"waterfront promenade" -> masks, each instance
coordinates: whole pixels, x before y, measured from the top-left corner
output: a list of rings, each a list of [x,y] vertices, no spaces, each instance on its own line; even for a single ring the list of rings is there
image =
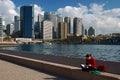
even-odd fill
[[[115,64],[114,62],[100,61],[102,64],[103,66],[103,62],[104,63],[108,65],[107,68],[107,72],[103,73],[102,75],[98,75],[86,72],[83,72],[79,66],[78,67],[79,63],[81,63],[82,59],[72,58],[63,57],[57,56],[47,55],[37,54],[19,51],[19,54],[18,51],[2,50],[0,50],[0,57],[1,59],[9,61],[20,65],[28,67],[34,69],[32,70],[36,69],[36,70],[41,72],[42,69],[42,72],[45,71],[49,72],[50,74],[56,74],[60,76],[65,76],[63,77],[70,78],[68,80],[120,80],[119,69],[120,68],[115,68],[115,66],[113,65],[117,65],[119,67],[120,64],[115,62]],[[67,79],[62,78],[64,79],[58,79],[62,77],[55,77],[55,76],[52,78],[39,79],[42,80],[65,80]],[[110,65],[112,66],[108,67],[109,65]],[[15,71],[19,70],[17,69],[18,70],[13,70]],[[26,75],[24,74],[23,74],[24,76]],[[56,61],[58,62],[53,62]],[[7,67],[9,67],[8,65]],[[49,75],[51,76],[53,75]],[[81,62],[78,62],[79,61]],[[60,63],[61,62],[63,63]],[[23,71],[24,73],[24,70]]]
[[[8,62],[3,60],[0,60],[0,80],[67,80],[67,79],[55,76],[45,73],[37,71],[36,70],[25,67],[18,65],[17,65],[13,63]]]

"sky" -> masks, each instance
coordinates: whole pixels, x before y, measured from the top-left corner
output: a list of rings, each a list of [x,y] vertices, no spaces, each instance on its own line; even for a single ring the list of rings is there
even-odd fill
[[[70,16],[73,20],[74,17],[77,17],[82,18],[82,21],[85,29],[89,29],[90,25],[91,26],[96,30],[96,34],[103,34],[116,33],[120,33],[120,0],[0,0],[0,14],[3,18],[4,22],[2,23],[6,24],[11,23],[14,21],[14,17],[15,15],[19,15],[20,9],[21,6],[26,5],[34,5],[35,9],[35,16],[36,18],[38,14],[40,14],[44,15],[44,12],[48,12],[51,11],[55,12],[60,15],[64,17],[66,16]]]

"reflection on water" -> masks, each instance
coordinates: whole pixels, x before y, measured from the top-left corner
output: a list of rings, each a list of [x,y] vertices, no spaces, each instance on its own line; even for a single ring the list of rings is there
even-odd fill
[[[16,47],[5,47],[2,49],[16,50],[20,50],[33,52],[43,54],[50,54],[55,55],[66,56],[75,57],[79,57],[84,58],[84,57],[87,53],[91,53],[96,59],[103,60],[115,61],[120,62],[120,45],[84,45],[76,44],[78,45],[71,44],[67,45],[69,44],[22,44],[24,45],[20,45]]]

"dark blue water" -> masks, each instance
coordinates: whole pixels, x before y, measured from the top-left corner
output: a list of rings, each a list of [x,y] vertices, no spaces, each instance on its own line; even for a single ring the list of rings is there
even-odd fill
[[[85,55],[88,53],[92,54],[94,57],[95,58],[99,60],[106,60],[111,61],[120,62],[120,45],[84,45],[76,44],[78,45],[70,44],[22,44],[24,45],[20,45],[15,47],[5,47],[2,49],[15,50],[19,50],[33,52],[43,54],[49,54],[62,56],[66,56],[80,58],[85,58]]]

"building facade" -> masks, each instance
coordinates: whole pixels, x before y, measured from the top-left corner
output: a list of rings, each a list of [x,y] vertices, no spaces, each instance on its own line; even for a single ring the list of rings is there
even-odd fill
[[[3,23],[2,16],[0,16],[0,42],[4,41],[3,40]]]
[[[21,28],[21,36],[24,38],[34,38],[35,37],[34,32],[34,6],[22,6],[20,9],[20,14]]]
[[[63,17],[59,16],[57,18],[57,23],[61,22],[65,22],[63,20]]]
[[[70,34],[71,32],[71,18],[69,17],[65,17],[64,19],[64,23],[65,21],[67,24],[67,28],[68,30],[67,29],[68,32],[66,33]]]
[[[91,26],[88,30],[88,36],[91,37],[95,37],[95,29],[92,27]]]
[[[16,32],[20,31],[20,17],[19,16],[15,16],[14,19],[14,32]]]
[[[36,23],[35,24],[35,38],[37,39],[41,39],[41,35],[40,37],[41,31],[41,23],[44,19],[44,17],[43,16],[39,14],[38,17],[38,19]]]
[[[58,27],[58,39],[67,39],[67,35],[68,33],[67,34],[68,30],[67,32],[68,28],[66,27],[68,27],[66,22],[59,22]]]
[[[56,39],[56,35],[57,27],[57,17],[55,13],[53,12],[45,12],[44,15],[44,19],[52,22],[53,24],[53,39]]]
[[[52,40],[53,38],[53,23],[50,21],[44,20],[43,22],[42,20],[41,31],[41,35],[43,40]]]
[[[88,35],[87,29],[85,29],[85,35]]]
[[[80,18],[75,17],[73,20],[73,34],[76,36],[82,36],[84,31],[83,32],[83,28],[82,19]]]
[[[14,29],[14,25],[13,24],[9,24],[6,26],[6,30],[7,36],[11,36],[13,33]]]
[[[58,25],[58,27],[60,22],[64,22],[64,21],[63,17],[59,16],[57,16],[57,25]],[[58,35],[58,28],[57,26],[56,34],[56,38],[58,39],[59,38]]]

